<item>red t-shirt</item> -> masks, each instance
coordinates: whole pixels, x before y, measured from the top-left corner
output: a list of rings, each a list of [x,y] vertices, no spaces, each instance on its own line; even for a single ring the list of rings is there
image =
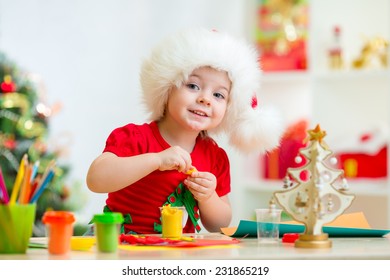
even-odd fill
[[[125,232],[148,233],[156,233],[154,230],[154,223],[160,223],[160,212],[159,208],[167,202],[167,197],[172,194],[179,185],[188,175],[179,172],[175,170],[167,171],[162,171],[156,170],[133,184],[115,192],[109,193],[106,202],[109,209],[114,212],[120,212],[124,214],[130,214],[132,220],[132,224],[125,224]],[[107,140],[104,152],[110,152],[120,157],[132,156],[140,154],[159,152],[171,147],[163,138],[160,133],[156,121],[149,124],[137,125],[133,124],[129,124],[112,131]],[[214,140],[210,138],[204,138],[198,137],[194,148],[191,153],[192,163],[199,171],[206,171],[214,174],[217,179],[216,193],[220,196],[224,196],[230,192],[230,170],[229,161],[226,152],[216,144]],[[185,229],[186,232],[194,232],[194,226]]]

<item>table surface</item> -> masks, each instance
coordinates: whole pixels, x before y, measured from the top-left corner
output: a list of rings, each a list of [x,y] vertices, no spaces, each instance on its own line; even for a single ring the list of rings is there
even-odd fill
[[[330,238],[333,247],[325,249],[317,249],[295,248],[293,243],[259,244],[256,238],[242,238],[238,244],[230,245],[189,248],[181,248],[161,247],[157,248],[150,246],[131,246],[131,248],[125,249],[120,248],[116,253],[99,253],[95,245],[88,251],[72,251],[63,255],[53,255],[49,254],[47,249],[41,248],[28,248],[26,254],[0,254],[0,259],[19,260],[62,260],[66,259],[85,260],[101,260],[160,259],[200,260],[204,259],[225,260],[223,259],[235,260],[252,260],[256,259],[273,260],[286,260],[290,259],[303,260],[320,260],[343,259],[351,260],[362,259],[373,259],[390,260],[390,237],[381,237],[377,238]],[[208,233],[206,234],[198,234],[194,238],[213,239],[227,239],[228,237],[219,233]],[[31,238],[31,242],[45,244],[47,238]]]

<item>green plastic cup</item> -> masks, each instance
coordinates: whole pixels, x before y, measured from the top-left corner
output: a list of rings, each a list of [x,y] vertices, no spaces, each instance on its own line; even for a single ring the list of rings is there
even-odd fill
[[[100,214],[95,214],[93,220],[95,227],[95,232],[98,250],[101,252],[116,252],[119,242],[120,225],[123,223],[124,219],[122,213],[111,212]]]
[[[14,204],[10,205],[9,204],[5,205],[0,205],[0,254],[25,254],[28,247],[30,237],[32,236],[32,232],[35,218],[36,208],[36,204]]]

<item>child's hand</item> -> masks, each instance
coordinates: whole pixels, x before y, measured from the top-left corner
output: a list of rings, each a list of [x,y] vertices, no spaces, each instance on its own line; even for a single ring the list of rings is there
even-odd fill
[[[159,157],[160,163],[158,168],[160,171],[171,170],[178,170],[179,172],[183,172],[190,169],[191,168],[191,164],[192,162],[190,154],[179,146],[173,146],[159,153],[157,153],[158,159]]]
[[[194,196],[195,199],[200,202],[205,201],[211,197],[215,191],[216,187],[216,178],[214,174],[207,172],[205,172],[193,171],[184,182],[188,188]]]

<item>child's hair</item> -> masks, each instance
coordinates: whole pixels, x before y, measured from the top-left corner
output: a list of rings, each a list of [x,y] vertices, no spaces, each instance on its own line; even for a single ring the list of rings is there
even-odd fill
[[[213,133],[225,132],[229,137],[230,144],[244,152],[264,151],[272,149],[278,144],[281,131],[281,123],[273,110],[266,110],[262,107],[257,106],[257,98],[256,94],[260,88],[261,71],[259,65],[258,54],[255,48],[243,40],[235,38],[225,33],[199,28],[194,28],[180,32],[164,40],[153,49],[150,57],[143,62],[141,69],[140,78],[144,101],[151,115],[150,120],[160,120],[163,116],[167,103],[169,91],[172,86],[180,87],[188,78],[192,71],[203,66],[208,66],[220,70],[226,71],[232,83],[226,114],[220,126],[208,132]]]

